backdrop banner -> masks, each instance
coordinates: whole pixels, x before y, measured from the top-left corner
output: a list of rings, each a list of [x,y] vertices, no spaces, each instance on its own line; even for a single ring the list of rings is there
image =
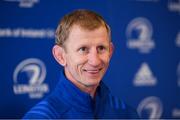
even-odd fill
[[[110,26],[112,31],[112,39],[115,49],[109,68],[103,79],[114,95],[124,100],[128,104],[137,109],[139,115],[143,118],[149,119],[158,118],[164,119],[165,118],[180,118],[180,0],[52,0],[1,0],[0,3],[0,85],[0,118],[21,118],[30,108],[50,94],[55,87],[58,81],[62,67],[56,62],[52,55],[52,48],[55,42],[54,32],[62,16],[76,9],[87,9],[92,10],[102,15]]]

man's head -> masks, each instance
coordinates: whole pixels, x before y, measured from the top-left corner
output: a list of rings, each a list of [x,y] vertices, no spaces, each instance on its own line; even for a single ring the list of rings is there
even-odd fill
[[[85,10],[77,10],[65,16],[61,21],[57,29],[56,34],[56,44],[53,48],[53,54],[58,63],[64,66],[65,72],[66,77],[82,90],[87,92],[91,92],[91,89],[96,89],[96,88],[104,75],[108,67],[109,63],[113,50],[113,46],[110,39],[110,30],[108,26],[102,18],[102,17],[95,13],[91,11]]]
[[[61,45],[59,46],[64,46],[65,41],[68,39],[69,35],[71,30],[74,25],[77,25],[85,30],[90,30],[90,31],[98,28],[102,26],[104,26],[106,29],[110,39],[111,39],[111,32],[110,27],[106,23],[102,17],[96,13],[95,12],[83,9],[79,9],[81,10],[76,10],[64,16],[61,20],[56,30],[56,44]]]

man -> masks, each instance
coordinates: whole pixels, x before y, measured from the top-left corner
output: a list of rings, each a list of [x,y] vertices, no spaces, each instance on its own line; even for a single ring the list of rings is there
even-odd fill
[[[63,17],[56,31],[56,45],[52,48],[53,55],[57,62],[65,68],[61,73],[61,77],[58,84],[56,88],[51,95],[31,109],[24,117],[25,119],[28,118],[54,119],[69,118],[109,118],[138,118],[136,111],[126,105],[123,101],[119,100],[115,97],[113,97],[106,86],[102,81],[102,79],[108,67],[113,51],[113,45],[111,41],[111,34],[109,26],[106,23],[101,16],[94,12],[87,10],[77,10]]]

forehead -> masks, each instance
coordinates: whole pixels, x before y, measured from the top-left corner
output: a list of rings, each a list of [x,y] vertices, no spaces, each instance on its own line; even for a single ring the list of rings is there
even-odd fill
[[[71,43],[70,42],[74,44],[86,43],[90,44],[91,43],[109,43],[110,40],[109,39],[108,33],[106,28],[104,26],[100,26],[100,27],[93,30],[89,30],[79,27],[81,26],[75,25],[71,28],[69,36],[67,40],[67,43]]]

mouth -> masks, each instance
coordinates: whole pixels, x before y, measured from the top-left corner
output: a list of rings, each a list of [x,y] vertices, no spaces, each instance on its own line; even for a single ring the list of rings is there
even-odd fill
[[[96,75],[100,73],[99,72],[103,69],[101,68],[97,69],[84,69],[83,71],[87,73],[92,75]]]

